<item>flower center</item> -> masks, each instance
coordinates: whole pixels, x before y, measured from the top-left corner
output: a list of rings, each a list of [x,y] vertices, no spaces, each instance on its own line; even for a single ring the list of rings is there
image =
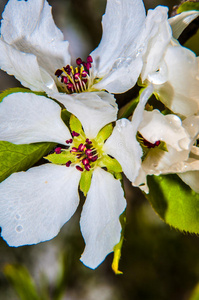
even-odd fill
[[[96,149],[93,144],[93,141],[92,141],[87,138],[81,137],[79,133],[78,133],[74,131],[72,133],[73,138],[65,141],[69,145],[69,149],[61,149],[61,147],[57,147],[55,150],[55,153],[58,154],[65,152],[66,152],[66,158],[67,156],[66,164],[65,162],[66,167],[70,167],[71,165],[75,165],[76,169],[82,172],[85,171],[83,170],[89,171],[94,168],[95,163],[98,159],[99,155]]]
[[[91,83],[91,73],[90,71],[92,67],[93,58],[89,55],[87,58],[86,62],[82,61],[83,60],[79,57],[76,61],[77,67],[73,68],[72,66],[68,65],[67,66],[60,69],[56,70],[55,74],[59,80],[59,84],[62,90],[67,93],[70,94],[74,93],[78,93],[86,91],[89,87]]]

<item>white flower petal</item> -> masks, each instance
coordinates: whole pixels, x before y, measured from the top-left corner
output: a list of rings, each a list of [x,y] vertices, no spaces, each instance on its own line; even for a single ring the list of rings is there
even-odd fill
[[[195,11],[187,11],[176,15],[176,16],[170,18],[169,21],[170,24],[172,28],[173,33],[173,37],[176,39],[178,39],[178,38],[183,31],[193,20],[199,16],[199,12]]]
[[[134,181],[137,175],[141,165],[141,161],[142,151],[140,146],[136,139],[136,133],[135,129],[130,121],[126,119],[122,119],[117,121],[111,136],[108,138],[103,147],[103,150],[108,154],[116,158],[121,165],[124,173],[130,181]]]
[[[169,114],[165,115],[161,114],[157,109],[152,111],[144,111],[143,120],[140,125],[138,129],[142,136],[148,141],[153,144],[157,141],[164,141],[168,145],[172,146],[174,148],[178,151],[184,150],[188,150],[190,145],[191,139],[186,131],[182,125],[182,121],[178,116]]]
[[[94,60],[95,67],[98,75],[100,77],[104,76],[107,72],[113,65],[118,58],[122,57],[123,52],[126,50],[127,46],[133,42],[139,34],[145,20],[145,10],[142,1],[136,0],[128,0],[124,1],[120,0],[109,0],[107,2],[106,11],[102,19],[103,33],[101,41],[99,45],[91,54]]]
[[[37,142],[55,142],[65,144],[65,141],[71,137],[69,130],[61,119],[60,115],[61,113],[61,109],[59,105],[52,100],[47,98],[43,96],[39,96],[32,93],[13,93],[4,98],[0,105],[0,140],[3,140],[18,144],[25,144]]]
[[[93,87],[96,89],[102,90],[106,90],[112,93],[122,93],[128,90],[133,87],[136,83],[139,75],[141,71],[143,63],[141,57],[137,57],[136,60],[130,57],[121,57],[116,61],[111,70],[108,74],[99,81],[100,82],[96,84],[95,83]]]
[[[124,173],[130,181],[134,181],[139,171],[141,164],[142,149],[137,141],[136,136],[139,125],[142,121],[144,108],[147,101],[153,92],[153,86],[149,85],[142,93],[140,97],[140,100],[133,114],[132,121],[125,119],[118,120],[114,129],[111,136],[106,141],[103,148],[105,152],[116,158],[121,165]]]
[[[199,171],[187,171],[189,172],[179,173],[178,172],[178,176],[188,185],[197,193],[199,193]]]
[[[1,34],[4,41],[12,46],[16,49],[23,52],[34,54],[37,58],[39,65],[51,75],[53,75],[56,70],[70,63],[70,56],[68,50],[69,45],[67,41],[63,41],[63,34],[56,26],[53,20],[51,12],[51,8],[46,0],[22,1],[10,0],[7,5],[3,14],[3,19],[1,23]]]
[[[101,41],[99,45],[91,54],[94,60],[94,76],[101,78],[107,75],[103,81],[93,86],[96,88],[101,88],[108,90],[109,92],[120,93],[125,91],[133,86],[136,82],[140,72],[142,64],[140,58],[136,58],[140,45],[135,42],[139,38],[140,32],[144,25],[145,17],[145,10],[142,1],[136,0],[128,0],[124,1],[120,0],[109,0],[107,3],[106,12],[102,19],[103,33]],[[118,75],[121,80],[119,87],[118,85]],[[125,82],[124,77],[125,77],[127,82]]]
[[[51,239],[57,235],[60,229],[71,217],[74,213],[79,203],[78,188],[78,184],[80,179],[81,173],[74,168],[68,168],[51,164],[48,164],[33,168],[25,172],[13,173],[9,178],[2,182],[0,186],[0,225],[2,228],[2,236],[10,246],[18,246],[30,244],[34,244]]]
[[[199,133],[199,116],[191,116],[187,118],[185,118],[182,122],[183,126],[186,130],[190,136],[193,140],[193,143]]]
[[[50,95],[64,105],[68,111],[75,115],[81,122],[83,127],[86,134],[89,138],[95,138],[98,133],[100,129],[109,123],[115,121],[117,116],[117,105],[115,101],[114,96],[105,92],[101,92],[95,93],[96,92],[88,93],[90,92],[86,93],[74,94],[71,96],[64,94],[59,94],[57,93]]]
[[[146,20],[146,29],[143,34],[143,38],[148,42],[146,51],[143,57],[143,61],[144,63],[143,68],[141,74],[142,81],[144,81],[148,76],[150,74],[157,71],[164,55],[165,50],[170,42],[172,36],[172,32],[168,20],[168,8],[159,6],[153,10],[149,10]]]
[[[53,79],[46,71],[39,67],[37,59],[34,55],[19,51],[14,48],[6,43],[2,40],[0,40],[0,68],[5,71],[10,75],[14,75],[21,83],[23,85],[35,91],[45,91],[45,85],[55,91],[57,90],[55,83]]]
[[[81,231],[85,241],[86,246],[81,258],[81,261],[87,266],[93,269],[97,267],[113,249],[120,239],[121,229],[121,225],[119,221],[119,217],[125,209],[126,205],[126,201],[124,197],[124,193],[120,181],[115,179],[111,174],[99,168],[94,170],[90,188],[82,212],[80,221]]]
[[[151,84],[147,86],[141,94],[140,96],[140,100],[133,114],[132,119],[131,121],[134,128],[134,132],[136,135],[139,126],[142,121],[143,117],[143,113],[145,108],[145,106],[148,100],[152,94],[153,92],[153,87]]]
[[[199,75],[198,62],[194,53],[186,48],[181,46],[169,46],[167,49],[164,60],[164,63],[166,63],[168,72],[168,78],[166,84],[153,84],[155,92],[157,93],[161,101],[170,109],[175,113],[181,114],[185,116],[193,115],[199,111]]]

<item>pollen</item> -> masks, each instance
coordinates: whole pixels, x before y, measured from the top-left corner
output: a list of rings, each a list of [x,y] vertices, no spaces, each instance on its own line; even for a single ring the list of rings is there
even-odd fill
[[[67,93],[68,94],[76,93],[80,93],[85,91],[88,90],[91,80],[91,72],[92,64],[93,60],[91,56],[89,55],[86,60],[86,62],[82,61],[82,59],[78,57],[76,61],[77,67],[73,68],[75,67],[68,65],[67,66],[60,69],[56,70],[55,75],[58,79],[59,85],[63,91]]]

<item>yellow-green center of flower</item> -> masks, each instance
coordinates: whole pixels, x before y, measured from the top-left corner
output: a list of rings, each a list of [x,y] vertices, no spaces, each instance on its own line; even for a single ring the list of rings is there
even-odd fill
[[[89,171],[93,169],[94,169],[96,162],[103,154],[102,147],[99,146],[95,140],[91,140],[89,139],[77,132],[73,131],[72,134],[73,138],[66,140],[66,144],[68,145],[68,149],[62,149],[61,147],[57,147],[54,152],[58,155],[61,155],[66,167],[70,167],[71,165],[75,165],[76,169],[82,172],[85,171]]]

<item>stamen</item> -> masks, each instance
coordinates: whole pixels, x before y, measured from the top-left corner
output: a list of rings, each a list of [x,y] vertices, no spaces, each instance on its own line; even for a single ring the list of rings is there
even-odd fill
[[[86,142],[87,144],[91,145],[92,143],[87,137]]]
[[[88,158],[93,162],[94,162],[98,159],[98,155],[95,155],[95,156]]]
[[[66,167],[69,167],[70,166],[72,162],[70,161],[69,160],[66,164]]]
[[[73,138],[74,137],[78,137],[80,134],[74,131],[72,133]]]
[[[144,145],[148,148],[155,148],[155,147],[160,145],[160,141],[156,141],[155,143],[151,143],[148,141],[144,139],[143,141]]]
[[[60,75],[64,72],[62,70],[58,69],[55,73],[56,76],[59,77],[60,77]]]
[[[83,167],[82,169],[81,167],[77,165],[76,168],[78,170],[82,172],[83,171]]]
[[[73,148],[69,151],[72,153],[74,153],[78,152],[78,149],[75,147],[71,147]]]
[[[70,144],[74,141],[71,139],[67,140],[66,141],[67,144]]]
[[[85,166],[89,164],[89,159],[88,158],[84,158],[82,161],[83,165]]]
[[[80,151],[83,151],[84,150],[86,146],[82,144],[81,143],[78,147],[79,152]]]
[[[73,66],[67,65],[67,66],[60,69],[56,70],[55,74],[59,79],[62,85],[62,89],[67,93],[70,94],[75,92],[78,93],[86,91],[90,85],[89,83],[91,79],[90,78],[90,70],[92,67],[93,58],[89,55],[86,60],[86,62],[82,61],[82,59],[81,58],[77,58],[76,62],[77,66],[76,68],[71,67]]]
[[[90,164],[86,164],[88,165],[85,165],[85,168],[88,172],[91,168]]]
[[[58,148],[54,148],[56,149],[54,150],[56,154],[60,154],[61,153],[61,149],[63,148],[60,147],[56,147]]]

